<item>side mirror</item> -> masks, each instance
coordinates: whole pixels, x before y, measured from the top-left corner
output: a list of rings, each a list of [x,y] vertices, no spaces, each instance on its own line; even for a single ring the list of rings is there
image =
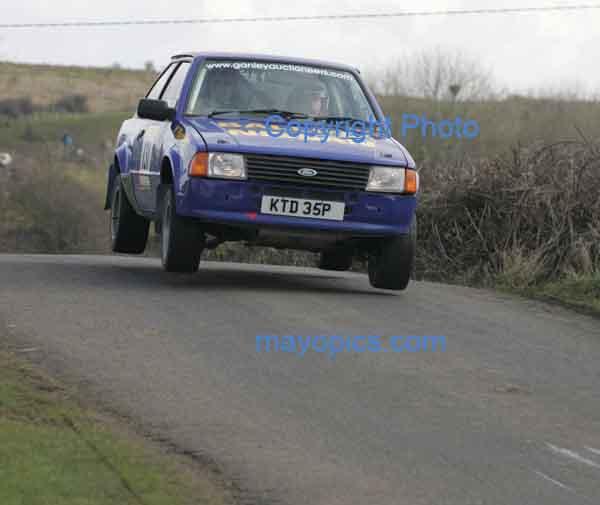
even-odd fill
[[[137,114],[140,118],[160,121],[171,120],[175,118],[175,109],[170,108],[166,101],[151,99],[141,99],[138,105]]]

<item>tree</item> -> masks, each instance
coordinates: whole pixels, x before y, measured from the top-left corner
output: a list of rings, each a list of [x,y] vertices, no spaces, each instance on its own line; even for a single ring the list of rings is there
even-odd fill
[[[405,56],[400,58],[382,73],[378,72],[371,81],[377,91],[384,95],[398,95],[417,96],[440,100],[446,99],[453,100],[463,100],[482,99],[494,95],[494,87],[491,73],[481,63],[478,59],[470,57],[458,51],[446,51],[439,48]]]
[[[149,60],[145,62],[144,67],[145,71],[151,73],[155,73],[157,72],[153,62]]]

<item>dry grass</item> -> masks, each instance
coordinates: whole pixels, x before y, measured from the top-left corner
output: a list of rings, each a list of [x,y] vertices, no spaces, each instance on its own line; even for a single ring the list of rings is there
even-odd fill
[[[147,91],[156,76],[152,72],[105,68],[65,67],[41,65],[29,65],[0,62],[0,100],[12,98],[31,98],[34,105],[48,107],[68,95],[87,95],[90,112],[127,111],[133,110],[137,102]]]
[[[574,141],[581,140],[580,131],[584,131],[591,138],[600,138],[600,124],[597,119],[600,114],[600,103],[553,98],[537,99],[522,97],[513,97],[501,100],[491,100],[483,102],[464,102],[434,101],[420,98],[402,97],[380,97],[380,102],[387,115],[391,116],[395,137],[405,145],[421,167],[445,165],[458,163],[464,165],[470,160],[489,158],[508,151],[515,146],[527,146],[539,142],[547,144],[562,141]],[[473,140],[452,138],[445,140],[438,138],[422,138],[419,132],[411,131],[403,138],[401,134],[402,114],[407,113],[425,115],[429,120],[452,119],[456,117],[476,120],[480,125],[481,130],[478,138]]]

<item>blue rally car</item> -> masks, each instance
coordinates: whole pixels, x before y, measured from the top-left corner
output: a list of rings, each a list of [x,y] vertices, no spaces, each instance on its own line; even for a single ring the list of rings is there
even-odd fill
[[[259,55],[211,53],[193,53],[176,55],[139,103],[136,115],[124,122],[118,135],[114,163],[110,166],[105,209],[111,210],[111,235],[113,252],[139,254],[145,250],[151,220],[160,236],[162,264],[170,272],[196,272],[203,249],[214,248],[226,241],[243,241],[248,244],[305,250],[321,253],[319,267],[326,270],[349,270],[354,256],[368,260],[369,281],[374,287],[399,290],[407,288],[415,257],[417,195],[419,180],[414,161],[405,148],[389,135],[389,123],[356,69],[343,65],[310,60]]]

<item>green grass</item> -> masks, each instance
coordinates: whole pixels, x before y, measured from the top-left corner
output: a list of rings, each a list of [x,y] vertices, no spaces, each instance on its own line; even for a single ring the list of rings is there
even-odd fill
[[[580,309],[600,315],[600,272],[587,275],[579,275],[573,274],[557,281],[547,283],[524,290],[527,295],[553,301],[557,301],[572,307]]]
[[[494,279],[489,281],[485,286],[509,293],[517,294],[531,298],[556,303],[593,315],[600,316],[600,271],[584,274],[572,272],[551,281],[534,281],[529,271],[517,271],[513,270],[497,275]]]
[[[105,112],[90,114],[74,114],[42,113],[14,120],[8,120],[0,121],[0,150],[6,150],[26,154],[44,151],[46,142],[61,145],[63,136],[66,132],[72,136],[77,147],[99,149],[103,143],[107,141],[114,142],[122,122],[132,116],[132,112]]]
[[[217,505],[231,502],[228,495],[206,476],[201,476],[170,456],[163,453],[143,440],[125,434],[126,430],[121,429],[76,404],[58,384],[27,366],[21,364],[9,355],[0,352],[0,504],[5,505],[111,505],[116,504],[175,505],[198,504]]]

